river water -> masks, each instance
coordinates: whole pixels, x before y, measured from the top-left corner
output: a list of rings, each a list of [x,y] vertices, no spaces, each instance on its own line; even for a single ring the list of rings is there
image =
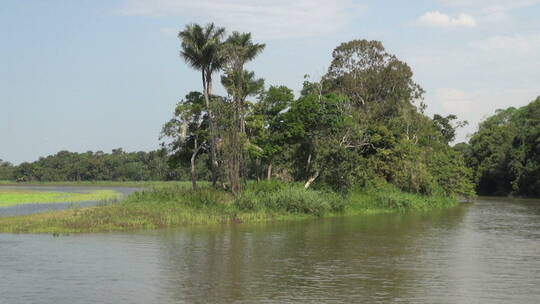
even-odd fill
[[[351,217],[262,224],[245,224],[191,227],[147,232],[103,234],[86,234],[65,236],[0,234],[0,303],[391,303],[540,303],[540,200],[508,200],[496,198],[482,198],[474,203],[436,212]]]

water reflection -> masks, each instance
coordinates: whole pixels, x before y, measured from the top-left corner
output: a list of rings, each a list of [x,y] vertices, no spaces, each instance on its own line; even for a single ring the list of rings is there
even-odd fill
[[[304,222],[294,222],[266,225],[240,225],[226,228],[218,227],[211,231],[194,228],[184,232],[172,231],[162,236],[162,242],[166,245],[162,252],[161,265],[163,276],[167,278],[166,293],[174,294],[175,301],[199,299],[203,302],[211,298],[231,302],[308,302],[312,301],[333,302],[346,302],[364,300],[374,303],[409,298],[408,294],[415,291],[409,288],[409,283],[418,280],[416,263],[424,252],[424,245],[419,245],[418,238],[428,240],[431,228],[435,224],[443,231],[459,224],[465,212],[465,208],[457,208],[450,210],[426,214],[390,215],[332,219]]]

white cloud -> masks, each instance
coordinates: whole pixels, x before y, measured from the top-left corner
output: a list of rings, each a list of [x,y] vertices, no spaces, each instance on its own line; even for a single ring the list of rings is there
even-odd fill
[[[479,123],[489,116],[493,115],[497,109],[505,109],[512,106],[519,107],[527,104],[540,95],[540,90],[530,89],[487,89],[465,90],[454,88],[440,88],[435,91],[434,99],[441,107],[443,114],[456,114],[460,120],[467,120],[470,124],[463,129],[458,131],[458,135],[457,142],[466,140],[467,135],[474,133],[478,128]]]
[[[514,56],[512,55],[530,55],[534,57],[528,57],[529,60],[533,60],[540,51],[540,33],[522,33],[524,34],[502,35],[498,35],[482,40],[471,43],[470,45],[474,48],[487,52],[491,55],[497,54]]]
[[[196,1],[186,0],[127,0],[126,4],[121,11],[125,15],[158,17],[163,16],[175,16],[191,18],[196,22],[208,22],[212,21],[218,24],[234,30],[253,32],[257,39],[273,39],[307,37],[334,33],[348,25],[363,8],[355,0],[337,0],[333,1],[319,0],[301,0],[297,1],[285,0],[260,0],[256,1],[244,0],[200,0]]]
[[[476,20],[472,16],[465,14],[460,14],[456,17],[452,17],[446,14],[436,11],[432,12],[428,12],[421,16],[417,20],[418,24],[436,27],[450,28],[461,27],[475,27],[477,24]]]
[[[475,11],[476,13],[482,21],[497,22],[503,21],[511,18],[510,13],[513,10],[529,7],[540,3],[540,0],[438,0],[444,5],[450,7],[456,7]]]

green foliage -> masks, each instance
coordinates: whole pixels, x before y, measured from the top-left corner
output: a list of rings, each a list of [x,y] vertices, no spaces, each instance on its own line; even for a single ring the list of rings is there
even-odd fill
[[[320,82],[312,82],[306,74],[300,98],[295,99],[290,89],[283,87],[270,87],[251,108],[243,103],[246,97],[261,87],[262,80],[255,81],[254,74],[244,70],[244,65],[263,51],[264,45],[252,43],[250,34],[234,32],[222,45],[224,75],[221,80],[233,100],[221,103],[221,109],[216,109],[216,124],[222,146],[219,152],[222,180],[229,179],[231,189],[235,192],[239,171],[245,177],[255,179],[269,178],[305,183],[305,186],[345,193],[354,187],[364,186],[374,179],[382,179],[404,191],[427,195],[438,194],[452,196],[458,194],[470,196],[474,195],[471,172],[465,166],[462,156],[448,145],[455,137],[455,129],[463,126],[467,122],[456,122],[457,117],[436,115],[431,119],[423,114],[426,105],[422,103],[423,89],[413,81],[413,72],[407,64],[387,52],[380,41],[355,40],[343,43],[334,49],[329,69]],[[239,147],[244,147],[241,155]]]
[[[222,42],[221,40],[225,32],[225,28],[216,27],[212,22],[203,27],[197,24],[193,24],[187,25],[183,31],[179,32],[178,36],[181,41],[181,49],[180,53],[186,62],[188,64],[193,68],[202,71],[204,77],[211,77],[212,74],[220,69],[224,63],[226,59],[221,52]]]
[[[246,134],[250,143],[248,153],[251,160],[251,178],[258,179],[265,177],[264,170],[275,166],[276,172],[289,166],[280,158],[287,149],[285,141],[283,122],[286,110],[290,107],[294,99],[292,90],[284,86],[272,86],[260,96],[259,102],[255,103],[246,119]]]
[[[9,162],[5,162],[0,159],[0,181],[3,180],[13,180],[14,178],[13,174],[14,172],[15,167]]]
[[[412,79],[413,72],[407,64],[399,60],[394,55],[387,53],[382,43],[378,41],[354,40],[343,43],[334,49],[330,66],[327,73],[323,78],[323,87],[325,91],[336,92],[348,96],[354,105],[364,105],[372,103],[397,101],[412,102],[420,98],[424,92]]]
[[[179,32],[178,36],[181,41],[181,49],[180,53],[188,65],[197,70],[201,71],[201,75],[203,86],[203,93],[205,101],[205,107],[208,114],[209,143],[210,151],[210,159],[212,171],[212,181],[215,186],[218,178],[217,145],[216,130],[214,121],[214,116],[212,113],[213,104],[211,96],[212,94],[212,75],[220,71],[228,60],[223,51],[223,44],[222,39],[225,33],[225,29],[220,27],[216,27],[212,22],[203,27],[197,24],[193,24],[187,25],[183,31]],[[192,177],[193,187],[195,187],[196,181],[195,173],[193,169],[194,165],[192,163]]]
[[[41,182],[58,181],[118,181],[169,180],[182,178],[187,174],[177,170],[171,169],[167,163],[168,157],[164,151],[160,150],[148,152],[126,152],[120,149],[114,149],[112,153],[105,153],[101,151],[81,153],[61,151],[54,155],[43,157],[36,161],[31,163],[26,162],[12,168],[13,175],[11,180],[24,181],[37,181]]]
[[[456,148],[462,152],[469,166],[473,168],[475,180],[478,192],[484,194],[495,194],[506,195],[511,194],[529,196],[540,196],[540,97],[528,105],[517,109],[512,107],[505,110],[497,110],[495,114],[481,123],[478,131],[471,137],[469,145],[463,144]]]
[[[159,158],[161,164],[168,159],[170,163],[180,165],[180,170],[159,167],[161,171],[156,177],[145,161],[125,161],[131,157],[122,151],[112,153],[110,165],[88,166],[76,157],[61,166],[47,159],[45,167],[23,164],[16,168],[17,177],[40,180],[145,179],[151,176],[157,179],[186,178],[186,167],[189,162],[194,189],[197,178],[208,179],[211,171],[213,184],[238,194],[246,180],[276,179],[291,182],[294,186],[259,192],[263,198],[244,200],[245,204],[289,212],[312,213],[333,212],[340,209],[333,202],[338,200],[328,193],[332,191],[345,195],[355,188],[366,187],[374,180],[382,180],[402,191],[421,195],[474,196],[471,171],[467,169],[462,155],[447,144],[455,138],[455,129],[463,125],[454,115],[428,117],[424,114],[425,106],[422,102],[423,90],[413,79],[413,73],[408,65],[386,51],[379,41],[354,40],[342,44],[335,49],[330,67],[320,82],[313,82],[306,76],[300,97],[296,99],[289,87],[273,86],[262,92],[263,80],[244,70],[244,65],[264,50],[264,44],[254,44],[249,33],[234,32],[223,42],[224,30],[211,24],[204,27],[195,24],[187,26],[179,35],[182,45],[182,55],[189,65],[201,71],[203,80],[203,92],[190,92],[176,107],[174,117],[163,126],[162,135],[170,139],[162,153],[171,155]],[[511,165],[515,177],[509,187],[518,187],[521,182],[534,179],[535,164],[523,161],[530,158],[531,150],[517,149],[512,153],[495,153],[492,162],[499,164],[500,157],[508,161],[501,166],[473,165],[499,173]],[[226,97],[211,96],[211,75],[223,70],[222,83],[230,95]],[[535,135],[522,132],[523,136],[508,145],[531,141]],[[253,104],[246,100],[250,96],[258,96],[258,102]],[[255,194],[248,184],[246,193],[238,196]],[[62,160],[74,156],[62,151]],[[90,153],[88,159],[101,159]],[[289,204],[287,196],[295,200]],[[532,113],[528,121],[534,121]]]
[[[190,92],[176,106],[173,118],[164,124],[162,128],[160,139],[164,140],[161,145],[166,147],[169,158],[169,164],[174,168],[190,165],[193,157],[193,166],[198,168],[197,172],[205,173],[204,177],[208,176],[207,172],[210,168],[205,168],[205,162],[200,157],[209,151],[209,116],[207,111],[203,94],[199,92]]]
[[[452,121],[457,120],[457,116],[452,114],[445,117],[438,114],[434,114],[433,121],[436,127],[439,131],[444,139],[448,143],[454,141],[456,134],[456,128],[457,127],[464,127],[469,123],[466,121],[460,121],[456,122],[456,126],[452,125]]]

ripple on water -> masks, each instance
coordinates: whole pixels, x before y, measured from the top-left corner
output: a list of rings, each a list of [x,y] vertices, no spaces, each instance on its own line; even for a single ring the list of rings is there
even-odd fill
[[[0,294],[6,303],[237,303],[387,303],[391,302],[418,303],[537,303],[540,298],[540,211],[538,203],[483,199],[474,204],[433,212],[328,219],[265,224],[195,227],[134,233],[92,234],[55,237],[44,235],[0,235]]]

